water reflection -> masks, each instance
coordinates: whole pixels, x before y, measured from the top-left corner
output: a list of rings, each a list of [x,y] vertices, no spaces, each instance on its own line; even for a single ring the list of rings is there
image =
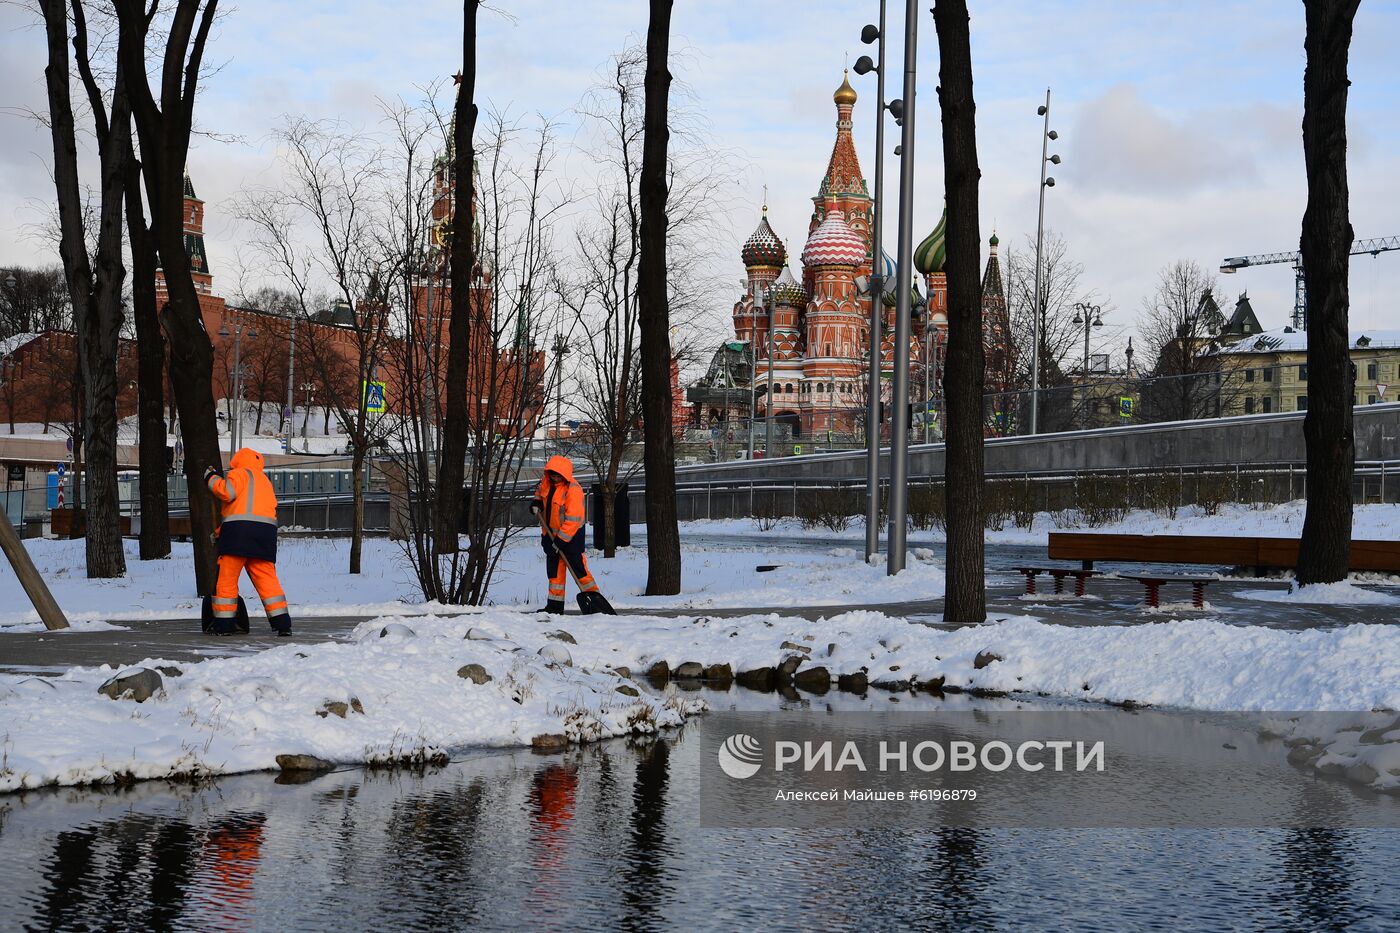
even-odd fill
[[[695,779],[699,743],[681,735],[662,741],[608,743],[549,757],[523,752],[481,754],[425,774],[343,770],[301,785],[278,784],[268,775],[237,776],[200,788],[145,784],[123,791],[68,790],[0,798],[0,926],[37,930],[636,929],[704,928],[1149,929],[1335,930],[1400,928],[1400,894],[1391,876],[1400,851],[1400,835],[1392,831],[1034,831],[952,830],[902,833],[838,830],[699,829]]]

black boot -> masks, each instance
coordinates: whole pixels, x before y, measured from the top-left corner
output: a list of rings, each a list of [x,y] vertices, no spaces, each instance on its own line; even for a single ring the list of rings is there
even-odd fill
[[[563,600],[559,600],[549,599],[544,609],[539,611],[548,614],[565,614],[565,604]]]
[[[284,612],[269,618],[269,624],[277,636],[282,637],[290,636],[292,634],[290,617],[289,613]]]

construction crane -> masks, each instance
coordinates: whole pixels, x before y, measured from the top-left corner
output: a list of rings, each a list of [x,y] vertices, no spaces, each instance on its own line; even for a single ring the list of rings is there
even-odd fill
[[[1220,272],[1232,274],[1243,268],[1268,264],[1291,263],[1295,270],[1295,303],[1291,324],[1296,330],[1305,331],[1307,327],[1307,302],[1304,272],[1300,253],[1295,251],[1255,255],[1225,259],[1220,266]],[[1375,256],[1382,252],[1400,250],[1400,236],[1353,241],[1350,256],[1367,254]]]

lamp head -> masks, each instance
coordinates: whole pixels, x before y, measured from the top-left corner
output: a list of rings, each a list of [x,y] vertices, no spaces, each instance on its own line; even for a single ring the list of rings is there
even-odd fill
[[[892,116],[898,121],[902,120],[904,109],[903,101],[899,98],[889,101],[888,109]]]
[[[861,55],[851,68],[859,75],[864,75],[872,71],[878,70],[873,61],[868,55]]]
[[[1057,165],[1061,163],[1061,158],[1058,154],[1054,154],[1049,157],[1049,161],[1053,164]]]
[[[877,26],[870,24],[866,24],[861,31],[861,41],[865,44],[871,44],[878,40],[880,36],[880,32]]]
[[[1055,179],[1052,177],[1047,177],[1045,183],[1045,187],[1055,187]]]
[[[1043,105],[1037,107],[1037,115],[1043,116],[1046,114],[1047,108]]]
[[[1052,129],[1047,134],[1048,138],[1053,141],[1058,139],[1058,132]]]

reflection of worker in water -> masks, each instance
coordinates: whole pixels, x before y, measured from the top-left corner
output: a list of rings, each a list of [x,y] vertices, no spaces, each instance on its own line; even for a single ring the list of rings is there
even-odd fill
[[[253,893],[253,884],[260,857],[265,818],[261,813],[234,817],[216,825],[205,838],[200,857],[200,887],[207,887],[203,895],[229,919],[244,919],[250,910]]]
[[[533,778],[530,794],[533,847],[536,851],[535,868],[541,871],[550,871],[558,867],[566,845],[566,833],[573,818],[578,781],[577,770],[572,767],[556,764],[540,769]]]

